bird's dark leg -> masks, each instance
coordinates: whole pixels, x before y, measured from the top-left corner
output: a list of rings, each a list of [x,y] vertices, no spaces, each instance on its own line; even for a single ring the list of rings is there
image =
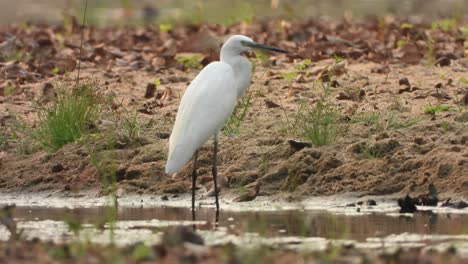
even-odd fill
[[[196,221],[195,220],[195,190],[196,186],[197,170],[197,166],[198,150],[197,150],[194,155],[193,162],[192,181],[192,220]]]
[[[219,214],[219,204],[218,195],[217,176],[217,162],[218,142],[218,134],[215,134],[214,139],[213,157],[212,170],[214,186],[215,197],[216,211],[216,222],[218,222]]]

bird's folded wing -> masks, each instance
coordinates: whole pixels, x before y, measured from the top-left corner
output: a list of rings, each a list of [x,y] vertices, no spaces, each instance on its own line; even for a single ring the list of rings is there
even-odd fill
[[[234,72],[228,64],[221,62],[214,62],[204,68],[188,87],[181,101],[174,126],[169,143],[169,154],[166,169],[166,173],[173,173],[179,171],[191,158],[196,150],[200,148],[208,139],[220,130],[225,122],[231,114],[237,101],[237,92],[235,86]]]

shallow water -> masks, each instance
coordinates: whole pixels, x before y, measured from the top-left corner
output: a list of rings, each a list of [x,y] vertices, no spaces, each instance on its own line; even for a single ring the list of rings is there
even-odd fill
[[[336,245],[351,244],[358,248],[367,250],[390,251],[400,248],[416,247],[425,250],[434,249],[443,251],[450,247],[455,247],[458,253],[468,257],[468,209],[458,210],[439,207],[419,207],[423,210],[414,214],[399,214],[394,198],[377,198],[377,206],[364,206],[350,207],[345,205],[350,202],[356,202],[365,198],[340,196],[322,197],[314,197],[304,201],[289,203],[280,200],[276,201],[270,197],[258,197],[254,202],[240,203],[232,203],[228,196],[221,199],[221,211],[218,225],[215,225],[215,212],[212,198],[197,197],[197,221],[193,223],[190,207],[190,196],[171,196],[168,201],[155,196],[128,196],[119,198],[119,206],[114,227],[113,242],[119,245],[126,245],[142,241],[148,244],[155,244],[160,242],[164,231],[179,226],[195,226],[207,245],[214,245],[232,243],[241,246],[260,244],[308,251],[323,250],[330,244]],[[59,242],[65,242],[79,239],[99,243],[109,243],[111,238],[109,230],[109,223],[104,222],[109,201],[106,197],[55,197],[44,194],[24,194],[0,196],[0,204],[16,204],[14,218],[25,239],[37,238]],[[64,221],[70,218],[82,223],[83,228],[78,235],[74,235]],[[0,240],[8,240],[9,232],[0,224]]]
[[[468,226],[468,215],[437,214],[429,212],[423,212],[417,213],[412,216],[394,216],[381,213],[376,213],[361,215],[336,214],[320,210],[283,210],[277,211],[235,212],[231,211],[221,212],[218,227],[226,229],[228,233],[239,234],[247,232],[256,233],[266,237],[287,236],[321,237],[329,239],[350,239],[358,241],[364,241],[370,237],[384,237],[394,234],[409,233],[439,235],[455,235],[462,234]],[[80,222],[90,224],[99,224],[106,213],[105,207],[68,209],[64,208],[36,207],[17,207],[14,216],[19,222],[30,221],[40,221],[49,220],[60,221],[71,218],[76,219]],[[118,209],[118,222],[159,220],[166,221],[192,221],[191,209],[178,207],[134,208],[124,207]],[[197,226],[201,230],[214,230],[215,210],[211,208],[198,208],[196,220],[204,223]]]

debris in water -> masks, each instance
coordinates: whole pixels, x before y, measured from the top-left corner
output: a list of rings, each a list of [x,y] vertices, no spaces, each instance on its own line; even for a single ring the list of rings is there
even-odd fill
[[[414,199],[413,199],[408,195],[405,196],[407,197],[398,199],[398,204],[400,207],[400,213],[413,213],[417,211],[417,210]]]
[[[170,246],[179,246],[184,244],[185,243],[189,243],[199,245],[204,245],[204,241],[202,237],[198,234],[191,228],[186,226],[181,226],[179,227],[178,227],[173,230],[168,231],[163,234],[162,243],[163,245]]]

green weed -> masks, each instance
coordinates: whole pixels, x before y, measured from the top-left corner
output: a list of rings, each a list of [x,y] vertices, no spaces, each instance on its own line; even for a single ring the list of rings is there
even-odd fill
[[[370,112],[372,113],[363,114],[351,117],[351,123],[362,123],[376,130],[381,131],[392,129],[399,129],[408,128],[413,126],[420,122],[421,118],[417,117],[413,118],[402,119],[394,112],[383,113],[379,112]]]
[[[280,74],[280,77],[284,79],[290,84],[292,83],[297,76],[298,74],[295,72],[284,72]]]
[[[297,70],[304,70],[312,65],[312,61],[310,59],[306,59],[304,60],[300,63],[296,64],[295,66]]]
[[[427,114],[435,115],[438,112],[442,112],[449,111],[450,109],[450,107],[446,105],[438,104],[434,106],[430,105],[428,105],[424,107],[424,113]]]
[[[316,146],[327,145],[335,142],[342,129],[340,119],[342,115],[341,112],[324,97],[323,97],[312,106],[306,101],[301,101],[298,106],[298,109],[292,119],[286,118],[287,124],[287,129],[289,133],[300,137]]]
[[[448,133],[450,129],[450,125],[448,121],[442,121],[440,124],[440,126],[442,130],[442,131],[444,134]]]
[[[159,30],[162,32],[167,32],[173,29],[173,25],[170,23],[163,23],[159,24]]]
[[[64,145],[80,138],[85,134],[89,133],[97,122],[100,115],[100,101],[101,95],[97,90],[96,84],[88,83],[73,87],[69,90],[62,88],[58,90],[57,100],[51,104],[39,108],[39,123],[37,129],[31,133],[32,137],[39,142],[42,147],[55,151]]]
[[[402,47],[406,45],[407,43],[407,41],[402,39],[400,41],[399,39],[396,43],[397,48],[398,47]]]
[[[176,58],[177,62],[182,63],[185,68],[192,69],[197,69],[202,67],[200,66],[202,66],[200,62],[202,58],[202,55],[195,55],[191,56],[183,56]]]
[[[400,28],[405,29],[410,29],[414,27],[414,25],[410,23],[402,23],[400,27]]]
[[[234,109],[233,113],[225,124],[222,130],[227,135],[237,135],[240,133],[240,129],[241,125],[242,124],[254,101],[254,93],[252,92],[248,92],[243,98],[239,100],[239,101]]]
[[[446,32],[453,31],[457,30],[456,29],[457,21],[455,18],[450,18],[446,19],[443,19],[432,22],[431,27],[433,30],[439,29]]]
[[[4,89],[3,93],[6,97],[14,95],[16,92],[16,87],[13,85],[7,85]]]
[[[130,143],[135,142],[135,141],[139,136],[140,138],[141,131],[142,129],[141,124],[139,121],[137,112],[133,113],[135,114],[127,114],[125,115],[121,125],[121,136],[123,140]]]
[[[459,82],[466,84],[468,84],[468,78],[462,77],[460,77],[459,80]]]

